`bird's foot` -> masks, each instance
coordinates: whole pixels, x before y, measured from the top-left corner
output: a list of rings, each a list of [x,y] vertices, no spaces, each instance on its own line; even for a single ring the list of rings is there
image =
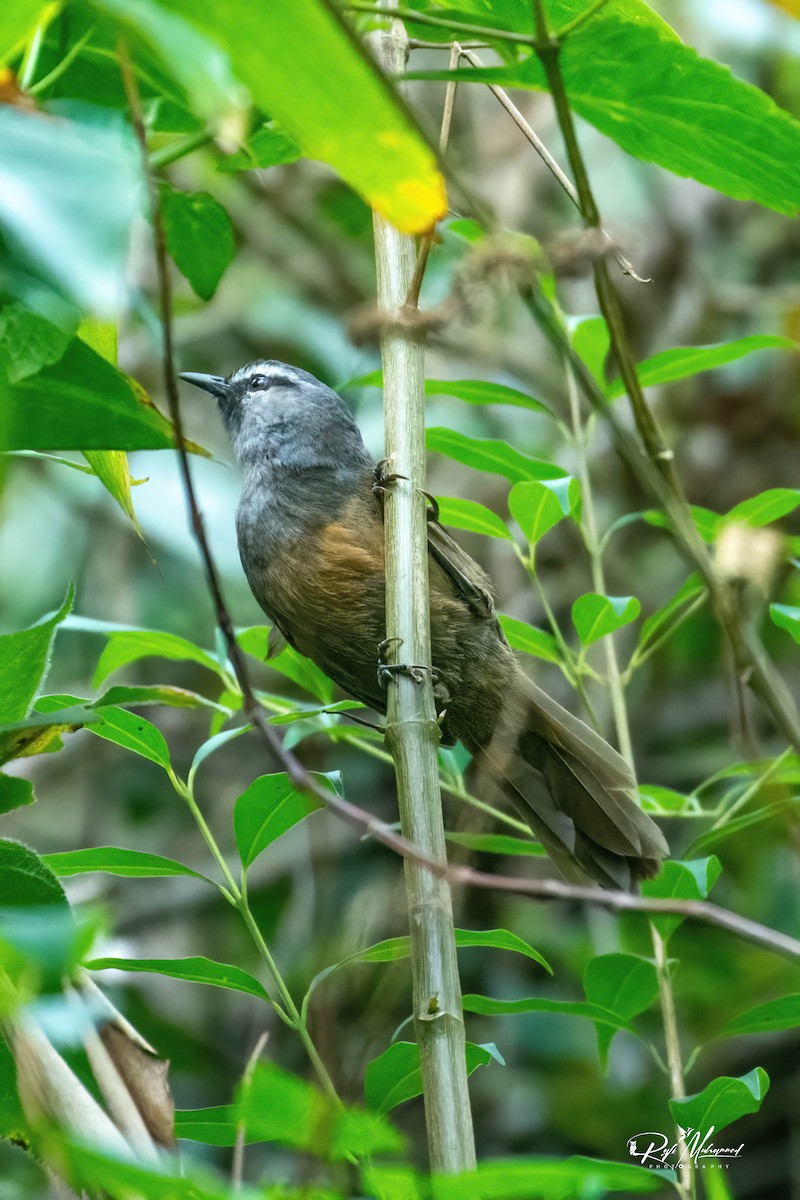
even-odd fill
[[[372,486],[373,493],[381,498],[386,492],[389,486],[399,480],[404,480],[408,478],[407,476],[394,472],[388,470],[390,459],[384,458],[378,462],[375,468],[374,479]]]

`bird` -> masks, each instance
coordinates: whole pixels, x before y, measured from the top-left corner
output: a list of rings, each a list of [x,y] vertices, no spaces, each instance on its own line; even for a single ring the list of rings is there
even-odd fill
[[[235,523],[241,562],[252,593],[274,628],[296,651],[312,660],[346,693],[378,712],[386,712],[386,687],[376,666],[385,637],[385,567],[382,493],[387,484],[385,467],[370,456],[351,410],[336,392],[306,371],[281,361],[264,359],[247,364],[226,377],[186,372],[179,377],[215,397],[243,479]],[[434,508],[427,523],[429,561],[431,664],[449,696],[440,723],[443,745],[463,744],[492,783],[526,820],[564,879],[625,890],[657,874],[669,848],[658,826],[638,805],[635,781],[627,762],[597,733],[555,701],[522,671],[497,618],[492,584],[483,570],[442,526]]]

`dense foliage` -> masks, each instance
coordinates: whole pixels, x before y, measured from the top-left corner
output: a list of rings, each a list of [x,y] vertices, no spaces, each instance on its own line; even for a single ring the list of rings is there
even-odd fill
[[[743,6],[762,38],[718,28],[699,5],[619,0],[464,0],[400,8],[412,49],[403,96],[363,49],[386,23],[381,4],[322,1],[13,0],[0,19],[0,367],[0,814],[0,1196],[48,1196],[52,1172],[92,1195],[167,1197],[591,1198],[632,1194],[783,1199],[799,1186],[789,1147],[797,1132],[797,807],[800,796],[800,598],[797,226],[800,204],[798,22],[757,0]],[[450,859],[503,877],[512,891],[453,887],[479,1170],[430,1181],[408,966],[410,948],[399,857],[324,808],[326,794],[395,822],[391,758],[373,718],[289,646],[276,652],[238,566],[233,525],[237,486],[217,413],[187,394],[182,417],[200,506],[257,703],[318,786],[311,796],[258,740],[190,531],[165,378],[164,301],[180,369],[225,373],[259,356],[305,366],[345,394],[377,459],[381,456],[380,360],[370,208],[419,241],[425,272],[413,335],[426,337],[431,487],[442,517],[495,577],[505,634],[542,686],[600,729],[636,767],[642,805],[664,828],[673,854],[644,896],[719,903],[734,915],[728,932],[707,921],[515,896],[512,881],[553,875],[528,826],[485,794],[461,746],[438,753]],[[678,1130],[736,1149],[730,1163],[670,1154],[659,1171],[641,1153]],[[536,134],[569,169],[568,196],[529,145]],[[174,294],[166,293],[152,224],[163,230]],[[168,1059],[181,1163],[172,1152],[172,1115],[161,1062]],[[455,100],[438,155],[440,112]]]

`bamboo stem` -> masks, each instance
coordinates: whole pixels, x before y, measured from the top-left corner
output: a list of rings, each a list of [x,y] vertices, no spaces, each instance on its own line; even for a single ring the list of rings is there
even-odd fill
[[[431,1169],[435,1172],[460,1172],[476,1165],[466,1069],[465,1038],[449,885],[445,879],[433,875],[413,859],[405,859],[405,879],[410,928],[414,1023],[419,1046]],[[426,518],[424,495],[424,345],[419,335],[396,324],[382,335],[387,472],[398,477],[387,490],[385,505],[387,638],[392,638],[395,661],[431,667]],[[428,856],[442,865],[447,862],[437,764],[438,729],[429,669],[422,684],[401,673],[387,685],[387,738],[394,757],[402,833]],[[403,308],[414,274],[416,258],[414,242],[375,215],[374,222],[379,307],[391,314]],[[373,44],[384,70],[391,76],[404,68],[407,49],[405,31],[398,21],[390,29],[373,35]]]

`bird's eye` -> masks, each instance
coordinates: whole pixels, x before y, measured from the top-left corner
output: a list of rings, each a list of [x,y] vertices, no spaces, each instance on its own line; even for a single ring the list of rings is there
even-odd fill
[[[259,390],[269,388],[269,379],[264,375],[258,374],[250,378],[249,387],[252,390]]]

